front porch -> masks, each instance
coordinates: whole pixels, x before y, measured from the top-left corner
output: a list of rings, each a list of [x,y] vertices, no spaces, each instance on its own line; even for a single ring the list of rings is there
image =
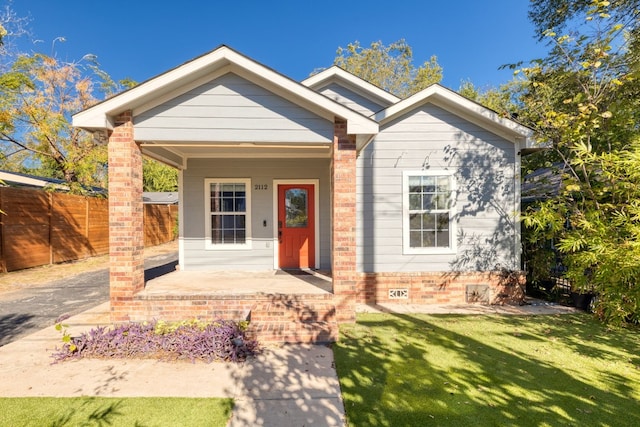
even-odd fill
[[[262,343],[305,342],[334,342],[337,338],[336,308],[332,291],[332,278],[328,272],[308,271],[289,272],[277,270],[254,272],[232,271],[176,271],[148,281],[144,289],[135,295],[132,302],[136,309],[131,312],[131,321],[142,321],[154,319],[173,320],[197,319],[210,320],[219,318],[250,321],[250,334]]]

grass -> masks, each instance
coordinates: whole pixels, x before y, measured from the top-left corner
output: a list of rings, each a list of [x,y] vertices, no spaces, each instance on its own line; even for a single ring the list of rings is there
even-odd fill
[[[0,425],[5,426],[127,426],[226,426],[233,406],[233,399],[209,398],[112,398],[90,397],[64,398],[41,397],[37,398],[0,398]]]
[[[607,426],[640,425],[640,342],[637,329],[611,330],[585,314],[548,316],[491,316],[364,314],[358,316],[356,324],[341,325],[340,340],[334,350],[349,426],[410,426],[427,425],[450,426]]]

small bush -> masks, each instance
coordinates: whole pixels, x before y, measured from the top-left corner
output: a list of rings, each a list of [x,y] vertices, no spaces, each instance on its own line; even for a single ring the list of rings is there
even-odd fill
[[[167,323],[169,322],[156,321],[140,323],[127,323],[110,328],[104,327],[97,327],[76,337],[71,337],[65,329],[63,333],[63,346],[52,354],[54,363],[72,359],[91,358],[156,358],[164,360],[198,360],[207,362],[218,361],[226,361],[239,362],[256,353],[258,348],[257,341],[247,339],[245,334],[246,326],[243,322],[237,322],[221,320],[213,322],[193,321]]]

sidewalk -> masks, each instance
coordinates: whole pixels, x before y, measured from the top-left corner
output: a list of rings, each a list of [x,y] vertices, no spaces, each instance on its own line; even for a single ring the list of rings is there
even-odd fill
[[[154,360],[82,360],[51,364],[51,353],[54,348],[61,345],[61,333],[51,326],[0,348],[0,397],[54,396],[59,397],[88,396],[117,397],[167,396],[182,397],[230,397],[236,399],[230,426],[300,426],[304,425],[345,426],[344,409],[338,380],[333,364],[333,353],[329,347],[316,345],[289,345],[276,348],[267,348],[261,355],[242,364],[218,363],[163,362]],[[520,306],[459,305],[455,306],[386,305],[382,306],[358,306],[359,312],[383,312],[453,314],[502,314],[525,315],[570,313],[576,309],[533,300],[531,304]],[[73,335],[109,322],[109,305],[105,303],[64,321]]]
[[[337,376],[333,367],[333,355],[329,347],[314,345],[290,345],[267,349],[259,356],[242,364],[218,363],[163,362],[152,360],[80,360],[51,365],[50,354],[55,347],[61,345],[61,333],[52,326],[6,345],[0,348],[0,397],[54,396],[59,397],[88,396],[117,397],[165,396],[188,397],[230,397],[236,399],[230,426],[296,426],[307,425],[344,426],[344,410]],[[65,320],[72,334],[97,326],[109,324],[109,307],[107,303]]]

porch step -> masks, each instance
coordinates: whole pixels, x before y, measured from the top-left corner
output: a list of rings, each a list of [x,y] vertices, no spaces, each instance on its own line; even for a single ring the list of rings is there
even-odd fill
[[[282,296],[280,299],[257,303],[251,308],[249,334],[263,344],[286,343],[319,343],[336,342],[338,335],[338,325],[336,321],[336,311],[335,306],[331,301],[324,298]]]

